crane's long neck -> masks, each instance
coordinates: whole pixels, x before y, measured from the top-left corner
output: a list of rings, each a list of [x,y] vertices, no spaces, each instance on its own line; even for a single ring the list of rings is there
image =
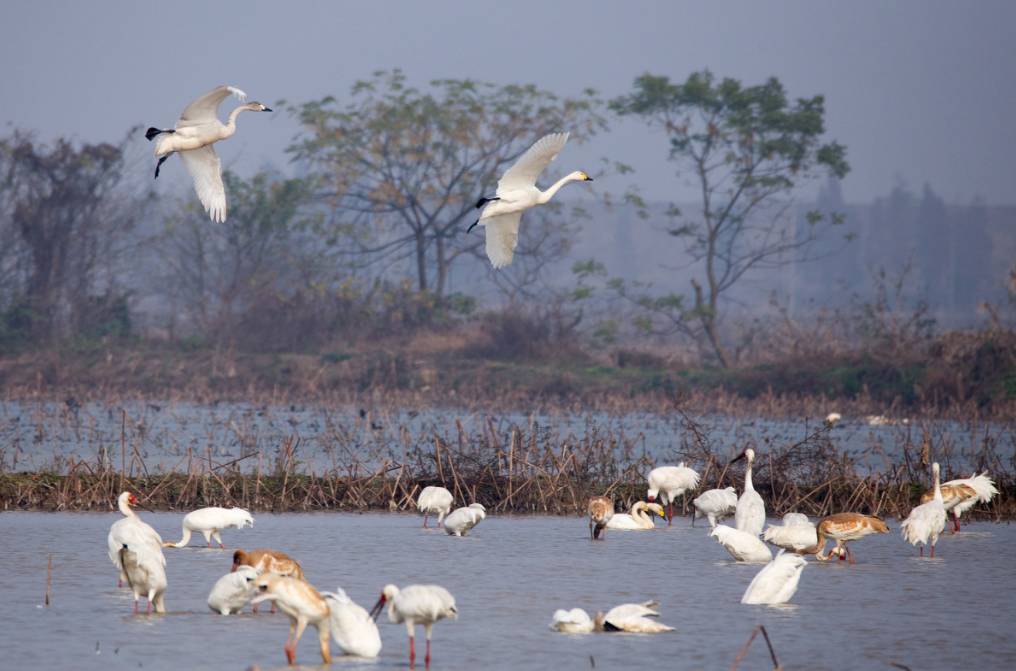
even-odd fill
[[[127,497],[121,497],[118,501],[118,507],[120,512],[126,517],[136,517],[136,513],[131,509]]]
[[[943,498],[940,485],[940,478],[939,471],[937,468],[933,470],[934,488],[934,500],[935,500],[941,503],[943,502]]]
[[[752,472],[753,458],[749,458],[745,474],[745,491],[754,491],[752,477]]]
[[[572,173],[560,179],[539,195],[538,202],[542,204],[549,202],[560,189],[566,184],[572,181],[577,181],[580,179]]]

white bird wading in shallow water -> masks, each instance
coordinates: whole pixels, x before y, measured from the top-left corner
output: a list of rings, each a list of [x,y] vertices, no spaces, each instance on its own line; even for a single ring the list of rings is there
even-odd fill
[[[810,522],[806,515],[791,512],[784,515],[783,520],[783,525],[769,525],[764,531],[763,540],[778,547],[796,552],[800,552],[816,545],[818,541],[815,525]]]
[[[839,555],[840,560],[848,559],[850,564],[855,564],[853,554],[846,545],[849,541],[857,540],[871,534],[888,533],[888,528],[884,521],[875,516],[870,516],[858,513],[849,512],[833,514],[822,519],[816,526],[817,543],[814,547],[799,551],[805,554],[815,554],[817,559],[823,561],[830,559],[833,554]],[[836,545],[828,556],[823,554],[827,537],[836,540]]]
[[[747,460],[744,490],[736,505],[735,516],[735,527],[740,530],[751,534],[757,537],[761,534],[765,523],[765,506],[761,497],[755,490],[753,486],[752,473],[755,454],[754,449],[747,448],[729,463],[733,463],[743,458]]]
[[[225,615],[240,612],[244,606],[250,602],[255,593],[258,574],[254,568],[249,566],[240,566],[236,570],[221,577],[214,585],[207,600],[207,604],[212,611]]]
[[[735,513],[737,502],[737,497],[734,487],[728,487],[724,489],[712,489],[705,492],[693,500],[693,509],[692,527],[699,513],[707,518],[711,528],[715,528],[719,521]]]
[[[978,503],[988,503],[998,492],[994,483],[985,472],[979,475],[973,475],[969,478],[951,480],[941,485],[941,493],[945,510],[952,515],[954,525],[952,533],[960,531],[959,517],[965,512]],[[934,488],[922,494],[921,504],[931,501],[934,497]]]
[[[775,558],[759,571],[746,590],[740,602],[744,604],[767,604],[771,605],[787,603],[797,591],[802,570],[807,562],[804,558],[798,555],[781,551]]]
[[[664,466],[653,469],[648,476],[648,485],[647,498],[650,503],[655,502],[657,496],[667,507],[668,526],[671,526],[673,517],[673,502],[676,497],[694,489],[698,486],[699,474],[692,469],[685,466],[683,461],[677,466]]]
[[[536,179],[563,148],[570,134],[566,132],[546,135],[531,146],[499,180],[495,196],[491,198],[481,197],[475,206],[483,209],[478,220],[467,229],[467,234],[478,224],[486,228],[486,253],[493,267],[497,269],[511,264],[517,243],[520,220],[524,210],[549,202],[561,187],[572,181],[593,181],[585,172],[577,171],[570,173],[550,186],[546,191],[540,191],[536,186]]]
[[[662,518],[666,517],[663,507],[655,503],[647,503],[643,501],[636,501],[632,506],[630,514],[613,514],[607,522],[606,527],[610,529],[625,530],[648,530],[653,529],[655,525],[650,513],[657,514]]]
[[[423,527],[427,528],[428,515],[433,514],[438,514],[437,524],[440,526],[444,518],[450,511],[453,501],[453,496],[449,490],[441,486],[428,486],[422,490],[417,500],[417,507],[419,511],[424,513]]]
[[[227,215],[226,197],[221,174],[221,163],[212,145],[216,142],[229,138],[236,132],[236,121],[239,114],[244,111],[271,112],[270,108],[259,102],[253,102],[241,105],[233,110],[224,125],[217,117],[218,107],[230,94],[234,95],[242,102],[246,100],[246,94],[238,88],[224,85],[216,88],[193,101],[185,108],[173,129],[147,128],[146,137],[150,141],[158,138],[155,148],[155,155],[158,159],[155,172],[156,179],[162,164],[173,153],[179,154],[192,178],[196,192],[205,210],[213,221],[220,223],[225,222]]]
[[[165,613],[164,595],[168,585],[165,570],[165,560],[160,549],[149,545],[132,547],[125,543],[120,550],[120,561],[129,586],[134,594],[134,614],[138,613],[138,599],[144,595],[147,600],[146,613],[150,613],[154,604],[156,613]]]
[[[119,511],[125,516],[112,524],[107,537],[108,556],[119,572],[118,587],[122,587],[124,581],[127,577],[124,570],[121,553],[124,545],[128,546],[131,551],[145,557],[154,557],[165,567],[165,560],[162,550],[163,541],[158,533],[149,525],[141,520],[130,506],[139,504],[137,497],[129,492],[124,492],[119,495],[117,503]]]
[[[932,464],[933,482],[933,498],[928,502],[915,507],[901,524],[901,532],[905,540],[913,545],[920,545],[920,552],[922,557],[925,544],[930,547],[930,556],[934,558],[935,545],[946,524],[946,514],[940,484],[940,468],[937,462]]]
[[[483,505],[478,503],[473,503],[468,506],[457,509],[446,518],[443,523],[444,528],[447,534],[459,537],[464,536],[481,521],[487,516]]]
[[[393,623],[405,623],[409,639],[409,662],[412,667],[415,661],[414,633],[416,624],[424,624],[426,636],[425,665],[430,666],[430,643],[432,627],[434,623],[442,619],[457,619],[457,611],[454,598],[445,588],[435,585],[410,585],[400,590],[397,586],[390,584],[385,586],[379,599],[371,610],[371,615],[375,620],[387,603],[389,621]]]
[[[377,657],[382,647],[379,631],[374,620],[365,609],[351,600],[342,588],[337,588],[335,592],[320,592],[329,605],[332,636],[345,654],[368,658]]]
[[[772,558],[772,552],[757,536],[725,525],[719,524],[711,531],[710,536],[715,538],[737,562],[769,562]]]
[[[218,507],[207,507],[193,511],[185,516],[182,523],[182,539],[176,543],[166,542],[163,547],[183,548],[188,544],[194,531],[199,531],[203,534],[206,541],[207,547],[211,547],[211,538],[215,538],[221,548],[225,549],[220,534],[220,530],[232,527],[239,529],[249,526],[253,527],[254,521],[249,512],[243,509],[235,507],[229,509]]]

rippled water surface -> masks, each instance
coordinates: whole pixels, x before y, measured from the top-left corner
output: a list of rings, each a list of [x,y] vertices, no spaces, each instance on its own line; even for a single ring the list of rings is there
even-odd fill
[[[464,539],[419,529],[420,519],[406,514],[259,514],[255,529],[225,531],[226,545],[285,549],[302,562],[309,580],[322,590],[340,586],[368,609],[385,583],[433,582],[446,586],[456,598],[461,619],[435,625],[432,669],[592,669],[686,669],[728,669],[755,624],[765,623],[781,662],[789,669],[890,669],[893,661],[917,669],[1016,669],[1015,527],[979,522],[939,541],[939,559],[919,559],[891,521],[891,533],[854,543],[858,564],[808,562],[792,605],[778,608],[740,605],[739,598],[759,566],[733,564],[702,527],[690,528],[685,519],[649,532],[610,532],[605,542],[589,542],[583,519],[554,517],[490,517]],[[230,552],[199,547],[168,551],[167,616],[132,616],[130,591],[115,588],[116,572],[106,556],[106,534],[115,514],[3,513],[0,517],[0,582],[4,597],[0,615],[0,669],[210,669],[283,668],[288,619],[280,613],[224,617],[210,612],[204,603],[213,582],[230,569]],[[654,636],[618,634],[560,635],[546,628],[554,609],[580,607],[589,611],[651,598],[661,601],[662,619],[678,631]],[[367,662],[337,658],[331,669],[406,667],[407,643],[403,625],[381,625],[384,647],[379,659]],[[141,514],[166,538],[177,538],[181,514]],[[768,654],[759,639],[740,669],[770,669]],[[314,666],[319,660],[312,629],[298,647],[298,661]],[[54,562],[52,605],[42,607],[48,553]]]

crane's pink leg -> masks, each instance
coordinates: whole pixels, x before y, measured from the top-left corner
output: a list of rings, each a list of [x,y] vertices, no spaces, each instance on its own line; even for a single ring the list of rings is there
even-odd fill
[[[135,599],[133,608],[133,612],[135,615],[139,613],[138,601]]]
[[[146,611],[146,615],[147,615],[151,614],[152,604],[150,599],[148,599],[147,602]]]
[[[919,556],[923,557],[923,546],[924,545],[920,546],[920,554]]]
[[[958,516],[954,511],[951,516],[953,516],[954,528],[953,532],[954,534],[960,531],[960,525]]]
[[[431,659],[430,654],[430,640],[428,637],[426,643],[425,666],[429,668],[430,660]]]
[[[428,528],[428,516],[426,512],[425,514],[423,524],[423,528]]]
[[[119,578],[118,577],[117,584],[117,588],[121,588],[123,587],[123,583],[121,579]]]
[[[410,667],[414,666],[415,658],[414,637],[410,635],[409,640],[409,661]]]
[[[212,546],[210,541],[207,541],[206,546],[207,548],[211,548]]]
[[[672,526],[673,510],[673,503],[671,500],[668,504],[668,527]]]
[[[284,649],[287,659],[288,663],[291,667],[295,665],[295,659],[296,647],[295,642],[291,642],[287,641],[286,646],[285,644]]]
[[[930,547],[930,558],[934,558],[935,554],[934,555],[935,547],[933,543]]]
[[[845,545],[844,548],[848,558],[848,564],[853,565],[856,563],[853,554],[849,549],[849,547]]]

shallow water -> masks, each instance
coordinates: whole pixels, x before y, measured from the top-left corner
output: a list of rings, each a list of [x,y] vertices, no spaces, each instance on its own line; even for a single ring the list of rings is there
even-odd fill
[[[301,561],[309,580],[322,590],[342,586],[355,601],[369,609],[385,583],[433,582],[447,587],[456,598],[460,619],[435,625],[432,669],[591,669],[591,657],[597,669],[728,669],[755,624],[765,624],[781,661],[787,669],[888,669],[893,661],[915,669],[1016,668],[1014,577],[1011,558],[1016,550],[1016,527],[978,522],[939,542],[939,559],[919,559],[891,522],[891,533],[853,543],[859,564],[809,562],[790,607],[741,606],[739,598],[759,566],[734,564],[703,527],[690,528],[686,519],[646,532],[609,532],[604,542],[590,542],[584,519],[557,517],[489,517],[464,539],[419,529],[420,519],[408,514],[318,514],[258,515],[254,529],[224,531],[227,546],[283,548]],[[5,606],[0,611],[0,667],[7,669],[208,669],[283,668],[288,619],[281,615],[219,616],[204,605],[213,582],[230,569],[231,552],[194,547],[167,551],[169,585],[166,616],[132,616],[130,591],[115,588],[116,572],[106,556],[106,533],[118,515],[77,513],[0,513],[0,562]],[[678,631],[654,636],[618,634],[561,635],[546,628],[554,609],[580,607],[590,611],[651,598],[661,601],[662,620]],[[366,662],[338,658],[331,669],[404,669],[408,660],[404,626],[387,624],[383,615],[381,658]],[[178,537],[181,514],[141,513],[166,539]],[[297,660],[309,666],[320,662],[312,629],[301,639]],[[772,668],[763,642],[758,639],[740,669]],[[48,553],[53,553],[53,595],[50,607],[42,607]]]
[[[507,412],[495,415],[452,408],[378,410],[361,417],[359,408],[304,405],[276,405],[128,402],[121,404],[0,401],[0,467],[13,471],[61,469],[69,458],[120,468],[122,436],[128,470],[141,472],[132,455],[140,455],[147,470],[187,470],[191,461],[219,464],[240,460],[240,468],[252,471],[262,456],[268,468],[286,439],[297,439],[297,460],[317,472],[349,461],[351,455],[368,469],[386,459],[404,464],[417,449],[430,450],[437,435],[447,444],[457,443],[457,420],[470,440],[481,440],[491,428],[506,445],[513,428],[517,427],[555,444],[594,441],[608,437],[629,442],[636,455],[647,454],[658,462],[683,459],[682,442],[691,440],[679,414],[630,413],[622,415],[572,412],[523,414]],[[1016,452],[1016,442],[1007,426],[998,423],[925,420],[907,425],[869,426],[862,417],[846,417],[831,430],[830,440],[857,463],[884,470],[887,458],[896,459],[905,445],[919,446],[926,432],[947,474],[991,466],[984,453],[994,451],[1003,458]],[[820,418],[779,419],[709,415],[696,417],[716,454],[732,454],[748,444],[760,448],[794,445],[823,425]]]

